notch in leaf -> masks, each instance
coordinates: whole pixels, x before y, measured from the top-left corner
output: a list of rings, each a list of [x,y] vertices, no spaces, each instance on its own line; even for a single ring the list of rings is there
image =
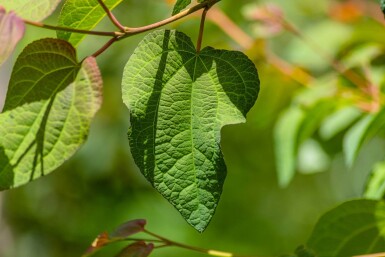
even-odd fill
[[[198,53],[190,38],[184,34],[176,31],[160,30],[147,35],[134,52],[124,69],[122,88],[123,101],[129,109],[131,125],[129,136],[131,151],[136,164],[149,182],[178,210],[188,223],[200,232],[204,231],[211,219],[218,204],[226,174],[226,167],[220,147],[220,133],[222,126],[245,122],[247,113],[256,101],[259,90],[258,73],[253,63],[241,52],[214,49],[209,47],[205,48]]]

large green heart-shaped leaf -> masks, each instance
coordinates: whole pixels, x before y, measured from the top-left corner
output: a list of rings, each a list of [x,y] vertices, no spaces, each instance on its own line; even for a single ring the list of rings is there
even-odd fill
[[[67,0],[64,5],[60,14],[58,22],[59,26],[74,28],[76,29],[89,30],[93,29],[106,15],[106,13],[100,5],[97,0]],[[85,36],[84,34],[74,33],[63,31],[57,31],[58,38],[69,41],[73,46],[77,46],[84,38]],[[104,3],[111,11],[113,9],[124,0],[105,0]]]
[[[150,33],[139,45],[125,67],[123,78],[123,100],[131,112],[131,126],[129,137],[132,154],[136,163],[144,175],[161,194],[172,203],[187,221],[199,231],[203,231],[208,224],[219,201],[226,173],[226,168],[220,148],[220,130],[225,125],[245,122],[245,115],[255,103],[259,90],[259,81],[257,71],[253,63],[241,52],[218,50],[208,47],[198,53],[190,39],[184,33],[164,30]]]
[[[51,39],[42,39],[27,46],[18,58],[13,70],[3,112],[0,117],[0,190],[12,188],[26,183],[51,172],[73,155],[86,138],[91,121],[101,104],[102,80],[95,59],[91,56],[79,64],[76,60],[75,49],[66,41]]]
[[[36,21],[40,21],[44,19],[50,15],[54,11],[61,0],[0,0],[0,6],[2,6],[8,11],[14,11],[18,16],[29,20]]]

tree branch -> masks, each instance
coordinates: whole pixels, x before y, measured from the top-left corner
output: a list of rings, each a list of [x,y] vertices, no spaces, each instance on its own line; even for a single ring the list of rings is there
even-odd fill
[[[99,5],[102,7],[111,21],[119,30],[123,32],[125,31],[125,27],[118,21],[109,8],[104,4],[103,0],[98,0]]]

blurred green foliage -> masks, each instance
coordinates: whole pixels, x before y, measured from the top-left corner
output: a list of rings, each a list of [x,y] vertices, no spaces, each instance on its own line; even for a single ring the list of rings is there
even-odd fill
[[[372,169],[376,171],[372,185],[383,186],[383,163],[385,152],[384,132],[370,133],[370,140],[364,140],[353,165],[349,168],[345,163],[343,153],[344,137],[355,122],[383,107],[384,44],[385,40],[383,16],[376,0],[333,1],[283,0],[256,1],[250,0],[224,1],[217,5],[252,41],[248,50],[237,43],[239,38],[227,34],[211,20],[207,21],[204,44],[220,48],[244,50],[256,64],[260,74],[261,90],[258,101],[249,114],[247,123],[223,128],[222,146],[228,168],[228,173],[222,197],[212,222],[204,234],[199,234],[145,181],[133,162],[127,141],[128,113],[121,101],[120,85],[123,68],[133,50],[144,35],[140,35],[121,41],[97,59],[103,73],[105,98],[102,109],[93,123],[88,141],[77,154],[53,174],[22,187],[0,194],[0,257],[56,257],[81,256],[96,235],[103,231],[109,231],[129,219],[147,218],[149,229],[172,239],[207,248],[261,256],[276,256],[294,251],[297,246],[305,243],[320,215],[342,201],[363,196]],[[278,186],[274,139],[277,121],[288,108],[305,112],[296,137],[292,142],[294,154],[290,157],[295,163],[291,183],[284,188]],[[166,1],[144,0],[126,0],[114,11],[123,24],[136,26],[153,23],[170,15],[172,8]],[[378,100],[344,77],[331,66],[331,59],[337,59],[342,65],[362,78],[370,78],[377,87]],[[297,28],[301,35],[261,18],[260,7],[275,3],[284,18]],[[189,34],[195,40],[198,34],[199,16],[193,16],[168,26]],[[99,48],[104,42],[96,37],[88,37],[80,46],[80,58]],[[32,40],[46,36],[54,37],[55,33],[29,27],[19,51]],[[157,250],[152,256],[201,256],[203,255],[174,248]],[[97,256],[110,256],[119,250],[119,245],[102,252]],[[377,198],[383,195],[372,188],[366,194]],[[97,29],[112,28],[107,19]],[[56,14],[44,22],[55,24]]]

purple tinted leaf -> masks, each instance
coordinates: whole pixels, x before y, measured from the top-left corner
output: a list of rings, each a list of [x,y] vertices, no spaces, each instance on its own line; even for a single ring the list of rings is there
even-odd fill
[[[0,61],[0,65],[10,56],[14,49],[16,45],[20,40],[23,37],[25,29],[25,25],[22,19],[20,18],[13,12],[6,13],[5,9],[1,5],[0,7]]]
[[[150,255],[154,248],[154,246],[152,243],[146,244],[146,243],[142,241],[138,241],[128,246],[121,251],[116,257],[146,257]]]
[[[119,226],[112,234],[111,232],[111,237],[127,237],[129,236],[143,231],[146,224],[146,220],[142,219],[139,219],[135,220],[129,221]]]

